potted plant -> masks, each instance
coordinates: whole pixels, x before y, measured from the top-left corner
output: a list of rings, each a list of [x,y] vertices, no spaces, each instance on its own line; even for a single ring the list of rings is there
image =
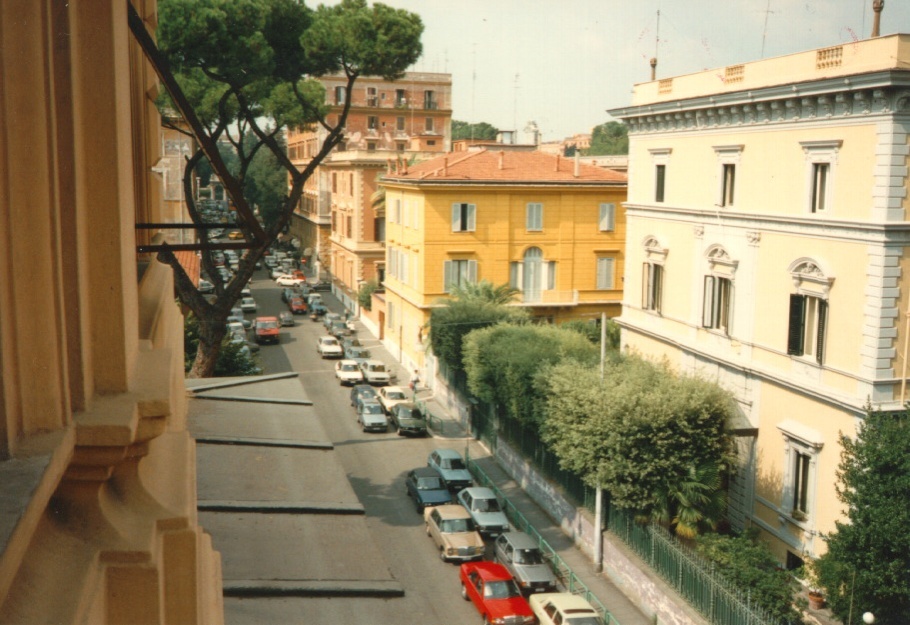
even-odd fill
[[[820,584],[819,577],[814,561],[810,561],[805,564],[802,569],[802,580],[807,589],[807,595],[810,609],[817,610],[823,609],[826,604],[825,598]]]

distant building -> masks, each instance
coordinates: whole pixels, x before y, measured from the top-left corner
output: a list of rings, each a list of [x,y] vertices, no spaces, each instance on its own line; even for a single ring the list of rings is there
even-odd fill
[[[333,277],[335,292],[349,308],[356,308],[356,293],[363,283],[384,278],[384,218],[381,200],[375,206],[378,178],[387,168],[388,161],[426,159],[451,149],[451,74],[408,72],[400,81],[386,81],[377,77],[358,78],[346,124],[344,140],[322,163],[308,181],[291,225],[291,234],[298,238],[309,262],[324,275]],[[310,130],[288,132],[288,153],[297,168],[304,168],[320,150],[327,135],[323,127]],[[344,104],[346,79],[340,75],[321,78],[330,110],[327,120],[330,125],[336,124]]]
[[[907,330],[902,318],[910,303],[907,275],[908,165],[910,35],[895,35],[636,84],[630,105],[609,112],[629,125],[630,151],[626,288],[621,321],[623,348],[668,361],[680,369],[712,377],[735,394],[738,419],[730,425],[738,443],[740,470],[730,484],[730,520],[736,528],[757,527],[783,565],[792,569],[826,551],[822,537],[844,518],[836,493],[840,433],[854,434],[868,404],[898,410],[908,398],[905,392]]]
[[[520,291],[514,305],[527,307],[534,316],[550,322],[599,318],[600,314],[619,315],[623,289],[625,222],[622,204],[626,196],[626,175],[538,152],[472,150],[445,155],[385,174],[382,183],[386,190],[386,239],[385,314],[380,330],[383,341],[407,366],[424,367],[424,328],[433,306],[457,284],[486,280],[496,285],[509,284]]]

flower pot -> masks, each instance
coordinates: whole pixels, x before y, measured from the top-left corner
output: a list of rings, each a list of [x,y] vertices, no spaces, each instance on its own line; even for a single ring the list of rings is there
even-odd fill
[[[826,604],[824,596],[820,592],[810,591],[808,594],[809,607],[814,610],[819,610],[824,608]]]

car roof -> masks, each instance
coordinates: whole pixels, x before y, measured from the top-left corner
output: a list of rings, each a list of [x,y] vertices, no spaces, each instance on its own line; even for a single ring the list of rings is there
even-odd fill
[[[490,488],[484,487],[469,487],[462,490],[461,492],[466,492],[471,495],[472,498],[495,498],[495,494]]]
[[[256,322],[262,322],[277,321],[277,317],[271,316],[262,316],[260,317],[256,317]]]
[[[402,387],[393,385],[389,385],[381,388],[380,390],[387,393],[392,392],[403,392],[406,390]],[[370,360],[365,362],[371,362]]]
[[[339,361],[338,360],[337,366],[345,365],[357,367],[357,362],[354,360],[348,359],[344,359]]]
[[[479,561],[468,565],[474,570],[476,570],[484,581],[496,581],[514,579],[509,572],[502,564],[490,561]]]
[[[437,453],[440,458],[456,458],[461,459],[460,453],[455,450],[444,448],[436,448],[432,453]]]
[[[445,504],[447,505],[436,506],[432,509],[438,513],[441,519],[470,519],[471,517],[467,510],[459,504]]]
[[[439,479],[439,475],[436,471],[431,468],[427,467],[419,467],[411,472],[417,477],[431,477]]]
[[[596,613],[596,610],[582,597],[569,593],[546,593],[542,594],[534,595],[531,597],[542,604],[548,601],[565,613],[567,612],[582,611],[587,612],[592,611]]]
[[[512,531],[501,534],[501,541],[510,543],[515,549],[539,549],[539,543],[527,534],[520,531]]]
[[[394,407],[394,410],[398,410],[402,409],[409,410],[417,409],[418,408],[416,403],[409,401],[398,402]]]

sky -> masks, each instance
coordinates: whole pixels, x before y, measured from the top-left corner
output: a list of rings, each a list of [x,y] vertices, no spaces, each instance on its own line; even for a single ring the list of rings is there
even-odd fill
[[[657,79],[846,43],[870,36],[873,21],[872,0],[381,0],[385,4],[419,14],[424,22],[423,56],[410,70],[452,73],[453,119],[470,122],[487,122],[500,129],[523,130],[533,120],[540,129],[542,141],[557,141],[611,120],[606,110],[629,104],[633,85],[650,80],[649,58],[658,56]],[[910,33],[910,0],[886,0],[881,22],[881,34]]]

